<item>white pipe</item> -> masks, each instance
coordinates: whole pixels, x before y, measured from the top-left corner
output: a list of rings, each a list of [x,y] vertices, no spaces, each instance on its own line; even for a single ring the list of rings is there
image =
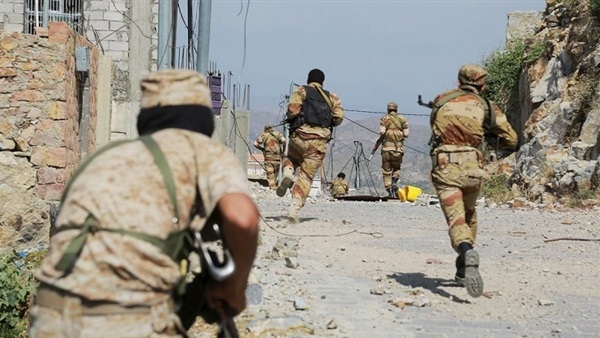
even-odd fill
[[[35,9],[34,7],[35,15],[35,27],[39,27],[39,0],[35,0]]]

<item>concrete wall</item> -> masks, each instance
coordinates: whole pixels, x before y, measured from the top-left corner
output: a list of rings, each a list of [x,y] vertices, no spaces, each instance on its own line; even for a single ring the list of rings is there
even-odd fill
[[[24,5],[24,0],[3,0],[0,4],[0,31],[13,32],[19,32],[23,31]]]
[[[97,44],[104,54],[112,58],[112,76],[113,82],[111,96],[111,102],[110,139],[136,137],[135,122],[139,110],[140,88],[139,84],[142,77],[151,71],[156,69],[157,50],[158,0],[137,1],[133,0],[85,0],[84,15],[87,20],[86,33],[89,40]]]
[[[68,177],[81,160],[83,148],[91,151],[95,149],[97,114],[96,90],[98,86],[97,68],[99,53],[89,42],[77,35],[64,23],[50,23],[46,36],[25,35],[17,32],[0,34],[0,245],[7,244],[2,240],[26,242],[48,234],[38,231],[48,224],[48,204],[59,200]],[[74,54],[76,46],[87,46],[90,50],[89,89],[87,113],[89,124],[83,131],[79,125],[80,107],[80,91],[83,83],[81,75],[76,72]],[[81,138],[82,133],[89,137]]]

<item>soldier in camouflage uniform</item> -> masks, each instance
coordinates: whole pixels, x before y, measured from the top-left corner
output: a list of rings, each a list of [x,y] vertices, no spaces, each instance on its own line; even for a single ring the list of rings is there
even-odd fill
[[[221,282],[207,282],[204,298],[209,306],[223,316],[226,310],[236,314],[245,308],[245,290],[257,247],[258,211],[250,196],[246,176],[238,160],[220,143],[211,139],[213,120],[210,91],[204,76],[190,70],[165,70],[150,74],[142,80],[141,108],[137,125],[141,138],[110,144],[101,149],[80,168],[66,188],[56,222],[56,231],[50,239],[50,249],[35,277],[40,281],[35,302],[30,312],[30,337],[187,337],[186,332],[174,310],[173,292],[182,279],[185,268],[170,252],[184,243],[166,243],[165,238],[182,238],[179,234],[201,231],[209,216],[220,224],[233,256],[236,267],[235,275]],[[167,165],[161,164],[155,150],[160,152]],[[154,142],[155,148],[147,146],[146,142]],[[170,170],[169,175],[163,174],[163,169]]]
[[[384,186],[390,197],[396,197],[396,193],[398,189],[397,183],[400,177],[400,172],[404,150],[403,145],[404,141],[409,135],[409,127],[407,119],[397,112],[398,106],[394,101],[387,104],[387,115],[381,117],[379,130],[380,137],[372,152],[373,154],[379,145],[382,145],[381,155],[382,157],[382,169]]]
[[[346,177],[345,173],[342,172],[337,175],[337,177],[330,183],[329,188],[332,197],[339,197],[347,195],[349,190],[349,184],[347,180],[344,178]]]
[[[283,134],[275,129],[272,125],[266,125],[264,128],[264,132],[254,141],[253,146],[262,151],[263,151],[264,159],[264,164],[268,182],[271,189],[275,190],[277,187],[277,175],[279,171],[282,153],[285,148],[286,140]]]
[[[290,123],[290,141],[287,155],[283,160],[283,176],[277,189],[277,195],[283,197],[288,189],[292,188],[292,201],[288,213],[288,220],[292,223],[297,223],[299,219],[299,211],[303,206],[311,187],[314,176],[322,164],[327,148],[327,144],[331,138],[332,128],[341,124],[344,116],[339,96],[322,88],[325,77],[324,73],[318,69],[314,69],[309,72],[307,81],[308,85],[297,87],[291,95],[287,111],[287,118]],[[293,176],[296,168],[300,168],[297,179]]]
[[[483,176],[483,156],[479,148],[487,135],[498,136],[501,145],[508,149],[514,149],[517,144],[517,137],[506,117],[496,104],[480,96],[485,87],[484,81],[487,74],[485,70],[475,65],[465,65],[460,68],[458,76],[459,88],[439,95],[434,99],[430,121],[432,132],[432,180],[440,201],[448,225],[452,248],[458,253],[455,279],[466,287],[469,294],[475,298],[483,293],[483,281],[479,272],[479,255],[473,248],[477,232],[476,202],[481,188]]]

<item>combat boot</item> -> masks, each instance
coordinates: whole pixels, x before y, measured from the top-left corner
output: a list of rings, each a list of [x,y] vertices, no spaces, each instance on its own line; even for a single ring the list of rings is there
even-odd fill
[[[292,202],[288,211],[288,222],[291,223],[298,223],[299,221],[299,212],[303,205],[303,204],[302,200],[295,198],[291,200],[293,201]]]
[[[282,178],[276,190],[276,192],[277,196],[281,197],[285,196],[286,193],[288,189],[289,189],[293,186],[294,180],[294,172],[293,168],[287,166],[283,168],[282,173]]]
[[[465,269],[464,280],[463,284],[467,290],[470,296],[474,297],[478,297],[482,295],[484,286],[483,281],[478,269],[479,267],[479,255],[475,250],[471,249],[464,253],[464,259]]]
[[[456,271],[455,276],[455,282],[461,285],[464,286],[465,272],[465,265],[464,258],[460,255],[458,255],[455,262]]]
[[[392,198],[396,198],[396,194],[394,190],[392,189],[394,188],[387,188],[386,190],[388,193],[388,197]]]

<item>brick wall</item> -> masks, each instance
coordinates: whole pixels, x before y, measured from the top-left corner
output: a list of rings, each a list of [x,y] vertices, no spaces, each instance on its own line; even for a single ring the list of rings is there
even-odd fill
[[[39,36],[27,35],[16,32],[0,34],[0,245],[6,235],[16,231],[24,237],[20,232],[25,225],[40,228],[47,223],[48,202],[58,201],[68,178],[81,159],[79,139],[79,93],[81,78],[75,70],[74,47],[86,45],[90,48],[90,107],[89,149],[94,150],[95,123],[97,116],[95,101],[96,67],[99,53],[90,43],[74,33],[65,23],[54,22]],[[23,229],[29,233],[32,229]]]

